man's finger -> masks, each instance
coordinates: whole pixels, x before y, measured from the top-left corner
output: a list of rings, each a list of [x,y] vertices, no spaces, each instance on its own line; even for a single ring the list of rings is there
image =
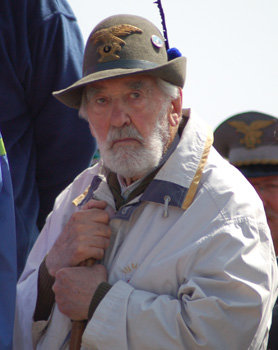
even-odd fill
[[[93,199],[90,200],[81,207],[81,210],[86,210],[94,208],[103,209],[105,209],[107,205],[108,204],[104,201],[101,201]]]

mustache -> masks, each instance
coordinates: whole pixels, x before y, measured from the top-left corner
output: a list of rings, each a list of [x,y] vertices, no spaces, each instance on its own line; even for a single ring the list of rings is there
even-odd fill
[[[143,143],[144,142],[144,138],[142,136],[137,130],[134,126],[130,125],[128,126],[124,126],[120,128],[112,127],[110,129],[107,137],[107,141],[110,147],[112,145],[114,141],[125,138],[132,138],[137,140]]]

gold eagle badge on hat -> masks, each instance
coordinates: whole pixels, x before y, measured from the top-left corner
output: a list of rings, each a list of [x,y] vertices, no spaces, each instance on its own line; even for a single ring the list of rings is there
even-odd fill
[[[248,124],[242,121],[232,121],[228,122],[228,124],[235,128],[237,131],[244,134],[244,138],[240,139],[240,143],[245,145],[247,149],[248,148],[254,148],[259,144],[261,143],[261,138],[264,132],[260,129],[263,129],[267,127],[273,123],[275,121],[269,120],[257,120],[253,122],[249,124]]]
[[[93,40],[94,44],[102,43],[97,50],[101,57],[98,60],[98,62],[106,62],[119,59],[120,57],[117,52],[121,51],[121,47],[125,45],[125,41],[118,37],[129,35],[135,33],[140,33],[144,32],[139,28],[128,24],[123,24],[121,25],[117,25],[107,28],[96,31],[91,37],[90,40]]]

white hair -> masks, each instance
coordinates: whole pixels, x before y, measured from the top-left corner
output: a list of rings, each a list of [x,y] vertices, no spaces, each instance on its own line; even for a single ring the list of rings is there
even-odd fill
[[[90,87],[89,89],[88,85],[84,87],[82,91],[81,101],[78,113],[80,118],[88,121],[87,106],[89,100],[88,96],[89,92],[94,88]]]
[[[179,97],[179,87],[168,82],[159,78],[157,78],[157,84],[160,89],[169,99],[169,101],[171,101]]]
[[[167,102],[169,102],[179,97],[179,87],[174,85],[159,78],[156,78],[157,85],[161,91],[164,95],[165,93]],[[88,102],[92,97],[96,90],[92,87],[87,85],[88,86],[85,86],[82,92],[81,103],[79,109],[79,116],[83,119],[88,120],[87,110],[87,106]]]

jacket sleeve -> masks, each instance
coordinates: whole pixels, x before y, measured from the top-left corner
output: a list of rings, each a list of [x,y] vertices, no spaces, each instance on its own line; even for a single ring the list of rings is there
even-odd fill
[[[33,348],[32,341],[32,321],[37,299],[38,287],[38,275],[40,263],[41,263],[49,248],[50,241],[55,239],[47,237],[48,227],[51,219],[50,215],[45,226],[32,249],[28,258],[26,265],[20,278],[17,284],[16,307],[13,344],[13,349],[29,350]]]
[[[38,276],[40,265],[61,232],[65,224],[69,219],[72,214],[78,209],[73,205],[72,200],[82,193],[88,186],[92,177],[86,177],[86,170],[77,177],[75,181],[64,190],[56,199],[54,209],[52,213],[48,217],[45,225],[34,245],[29,255],[23,272],[17,284],[16,307],[14,333],[13,342],[14,340],[13,349],[28,350],[33,349],[32,330],[33,319],[38,293]],[[46,325],[48,321],[41,321],[39,327],[39,331]]]
[[[38,228],[42,228],[47,214],[51,211],[56,197],[77,175],[89,165],[96,148],[95,140],[91,135],[86,121],[78,118],[78,111],[67,107],[53,97],[52,92],[66,87],[81,78],[83,51],[83,40],[75,17],[64,0],[56,2],[57,9],[48,12],[44,8],[44,17],[40,23],[34,21],[30,33],[29,41],[31,49],[32,69],[31,79],[27,84],[27,99],[35,125],[36,152],[37,156],[37,178],[40,201],[40,210],[38,220]]]
[[[273,302],[270,292],[275,267],[268,250],[253,239],[250,230],[257,236],[257,228],[247,221],[223,226],[206,236],[198,243],[199,247],[187,262],[186,257],[182,258],[177,251],[176,257],[179,261],[176,270],[172,272],[177,274],[177,282],[179,286],[176,294],[163,294],[142,286],[138,286],[122,281],[116,282],[103,299],[97,308],[83,335],[83,344],[87,349],[93,345],[104,350],[111,348],[112,344],[114,349],[205,349],[235,349],[253,349],[258,348],[258,344],[265,344],[267,340],[268,317],[271,313]],[[147,284],[152,285],[152,279],[160,278],[158,274],[151,274]],[[261,267],[265,264],[269,265],[269,270]],[[240,236],[246,238],[244,245]],[[190,275],[183,272],[190,269]],[[192,266],[188,268],[188,261]],[[273,295],[277,292],[272,290]]]

